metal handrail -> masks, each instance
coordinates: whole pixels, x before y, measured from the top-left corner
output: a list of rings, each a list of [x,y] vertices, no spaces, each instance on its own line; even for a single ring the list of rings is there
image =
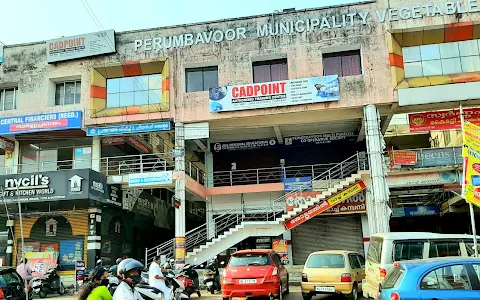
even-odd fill
[[[285,213],[285,199],[294,194],[302,192],[303,188],[301,187],[272,201],[269,205],[247,206],[241,204],[216,217],[202,225],[185,233],[185,249],[187,253],[213,239],[218,237],[232,228],[239,225],[243,222],[254,221],[274,221],[283,214]],[[359,171],[368,169],[366,154],[362,152],[356,154],[337,164],[320,174],[314,177],[310,182],[306,182],[305,185],[311,185],[315,180],[315,186],[320,189],[327,189],[334,186],[337,182]],[[146,257],[149,261],[152,257],[152,253],[169,256],[167,253],[173,253],[169,246],[174,246],[174,238],[156,247],[146,250]]]

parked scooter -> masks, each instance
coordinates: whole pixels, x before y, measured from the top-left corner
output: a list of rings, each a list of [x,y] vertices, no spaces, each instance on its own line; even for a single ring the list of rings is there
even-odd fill
[[[214,294],[216,289],[216,291],[221,291],[220,276],[218,265],[217,257],[215,256],[214,258],[209,261],[204,271],[203,276],[203,282],[206,286],[208,291],[212,294]],[[224,265],[224,262],[221,262],[220,265]]]
[[[65,288],[58,273],[56,268],[47,271],[45,276],[33,278],[31,282],[31,285],[34,293],[39,295],[40,298],[46,298],[48,294],[57,293],[61,295],[65,294]]]
[[[199,276],[196,270],[194,270],[194,266],[189,264],[186,264],[183,268],[178,275],[178,280],[182,282],[185,287],[185,292],[189,297],[193,294],[196,293],[201,298],[201,294],[199,284]]]

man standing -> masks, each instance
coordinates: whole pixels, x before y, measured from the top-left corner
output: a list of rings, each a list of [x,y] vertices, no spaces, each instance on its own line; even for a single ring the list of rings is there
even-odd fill
[[[21,264],[17,266],[16,270],[19,275],[25,280],[26,280],[28,276],[31,276],[31,270],[29,266],[27,264],[28,261],[25,257]]]
[[[159,256],[155,256],[149,268],[149,285],[156,288],[162,292],[164,297],[164,300],[170,300],[170,289],[166,286],[165,282],[166,278],[163,275],[160,265],[160,258]]]

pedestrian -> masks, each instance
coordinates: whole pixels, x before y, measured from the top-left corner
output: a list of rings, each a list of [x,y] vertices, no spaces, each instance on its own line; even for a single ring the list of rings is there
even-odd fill
[[[162,292],[164,297],[162,298],[165,300],[169,300],[170,298],[170,289],[166,286],[165,281],[166,279],[163,274],[160,266],[161,262],[160,260],[160,256],[156,255],[155,257],[154,255],[153,261],[150,266],[149,269],[149,285],[156,288]]]
[[[89,278],[89,282],[81,287],[77,296],[77,300],[111,300],[113,299],[107,287],[109,283],[108,274],[107,270],[101,266],[96,266],[91,272]]]
[[[134,287],[142,281],[141,272],[145,266],[138,261],[134,259],[125,259],[120,262],[117,270],[119,279],[123,280],[118,286],[113,296],[113,300],[143,300],[143,298],[140,294]]]
[[[21,264],[17,266],[16,270],[18,274],[23,278],[21,279],[27,280],[27,276],[31,276],[31,269],[29,265],[28,267],[28,262],[27,258],[24,258]]]

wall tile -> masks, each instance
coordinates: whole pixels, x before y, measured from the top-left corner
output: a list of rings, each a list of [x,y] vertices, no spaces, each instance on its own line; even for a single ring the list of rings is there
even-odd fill
[[[441,60],[429,60],[427,61],[422,61],[423,75],[424,76],[442,75],[442,65]]]
[[[421,46],[414,46],[412,47],[405,47],[402,49],[404,62],[412,62],[419,61],[421,60],[420,47]]]
[[[463,72],[471,72],[480,71],[480,56],[470,56],[466,57],[461,57],[461,61],[462,69]]]
[[[438,43],[433,45],[424,45],[420,46],[421,58],[423,60],[435,60],[440,59],[440,52]]]
[[[462,69],[461,62],[459,57],[454,57],[456,58],[451,58],[443,59],[441,60],[442,64],[442,68],[443,74],[455,74],[462,73]]]
[[[462,41],[458,42],[459,46],[460,56],[470,56],[479,55],[479,52],[478,41],[474,40],[471,40],[467,41]]]
[[[422,63],[420,62],[409,62],[411,63],[406,63],[404,64],[405,68],[405,76],[406,78],[421,77],[423,76],[423,72]]]
[[[449,43],[445,43],[439,44],[441,58],[448,58],[459,57],[459,53],[458,42],[453,42]]]

